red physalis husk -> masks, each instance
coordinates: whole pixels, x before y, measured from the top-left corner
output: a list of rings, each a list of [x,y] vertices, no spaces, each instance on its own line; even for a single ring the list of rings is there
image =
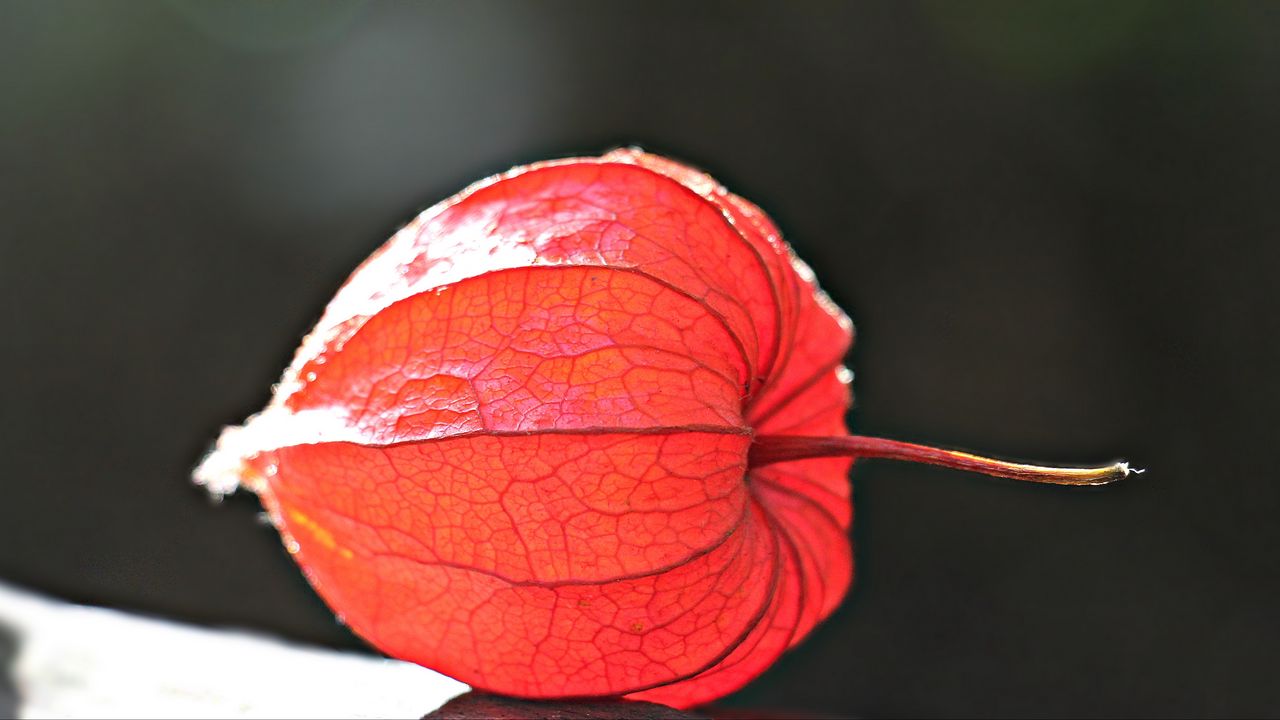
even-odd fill
[[[387,654],[433,668],[484,690],[529,697],[626,695],[684,708],[720,697],[753,679],[832,611],[851,584],[849,457],[800,458],[750,467],[748,451],[756,436],[844,436],[850,393],[842,361],[852,341],[852,323],[825,296],[762,211],[696,170],[635,149],[537,164],[482,181],[420,215],[356,270],[303,343],[266,409],[239,428],[228,428],[196,477],[218,493],[243,485],[258,494],[310,582],[354,631]]]

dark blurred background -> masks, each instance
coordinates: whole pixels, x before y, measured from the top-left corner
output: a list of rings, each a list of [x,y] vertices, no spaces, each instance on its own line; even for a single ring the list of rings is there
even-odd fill
[[[856,430],[1057,462],[1130,459],[1150,472],[1100,493],[1026,487],[922,467],[866,463],[855,470],[859,572],[851,598],[812,637],[726,706],[869,716],[1184,716],[1280,714],[1280,483],[1275,462],[1280,115],[1280,3],[1036,2],[725,5],[669,3],[188,3],[4,2],[0,13],[0,578],[61,597],[212,625],[255,628],[328,646],[361,647],[313,594],[248,495],[214,505],[187,476],[220,427],[258,410],[298,342],[346,275],[405,220],[471,181],[518,163],[634,143],[700,165],[770,212],[858,326]]]

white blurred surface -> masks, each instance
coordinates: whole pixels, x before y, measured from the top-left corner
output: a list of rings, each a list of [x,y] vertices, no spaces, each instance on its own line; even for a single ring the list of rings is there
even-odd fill
[[[19,696],[18,717],[27,718],[133,717],[138,718],[419,718],[468,689],[465,685],[426,668],[402,662],[292,644],[240,631],[206,629],[109,610],[52,601],[0,583],[0,623],[18,635],[18,648],[12,672]]]

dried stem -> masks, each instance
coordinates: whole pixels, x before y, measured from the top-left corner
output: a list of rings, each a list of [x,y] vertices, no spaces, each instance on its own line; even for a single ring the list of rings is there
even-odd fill
[[[840,456],[889,459],[934,465],[1023,481],[1063,485],[1087,486],[1106,485],[1143,470],[1130,468],[1126,462],[1094,467],[1051,467],[1010,462],[957,451],[880,438],[861,436],[825,437],[767,435],[756,437],[750,451],[749,466],[753,468],[780,462],[812,458]]]

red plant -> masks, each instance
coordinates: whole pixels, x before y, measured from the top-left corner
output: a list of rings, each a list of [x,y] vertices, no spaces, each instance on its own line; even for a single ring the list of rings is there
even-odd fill
[[[266,409],[223,436],[196,476],[220,493],[242,484],[258,494],[311,583],[354,631],[388,654],[428,666],[488,691],[528,697],[624,696],[686,707],[723,696],[757,676],[836,607],[852,580],[849,469],[854,457],[894,457],[1048,482],[1095,485],[1124,475],[1126,467],[1050,470],[849,434],[843,420],[851,399],[843,359],[852,341],[852,323],[821,291],[762,211],[693,169],[640,151],[624,150],[597,157],[540,163],[485,180],[420,215],[355,271],[305,340]]]

